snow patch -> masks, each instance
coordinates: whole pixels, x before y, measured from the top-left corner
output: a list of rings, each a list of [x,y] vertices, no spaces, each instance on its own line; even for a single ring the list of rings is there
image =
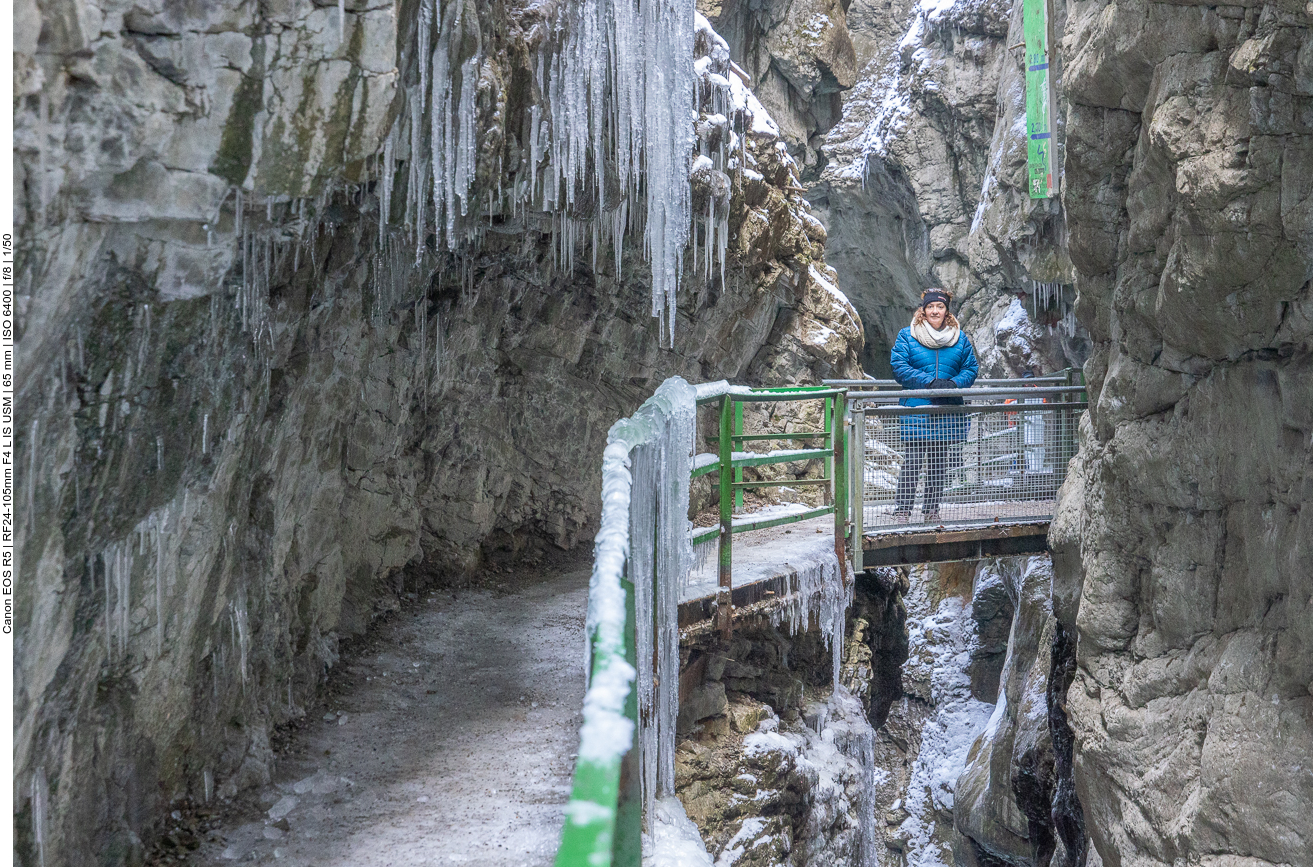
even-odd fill
[[[936,603],[932,601],[927,585],[936,578],[929,568],[912,569],[912,585],[905,599],[910,652],[903,677],[929,683],[934,713],[923,722],[920,751],[914,763],[903,806],[909,815],[899,828],[898,836],[907,841],[906,863],[911,867],[937,867],[954,863],[951,851],[932,838],[937,814],[951,814],[956,781],[965,768],[969,748],[988,724],[996,708],[973,698],[966,669],[976,628],[968,600],[951,595]]]
[[[658,798],[651,814],[652,833],[642,835],[643,867],[713,867],[713,861],[695,825],[687,816],[679,799],[673,796]]]

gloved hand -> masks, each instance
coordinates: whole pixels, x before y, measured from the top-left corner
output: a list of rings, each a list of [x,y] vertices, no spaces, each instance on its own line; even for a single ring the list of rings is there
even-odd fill
[[[930,398],[930,403],[934,405],[964,405],[964,398],[953,396],[946,396],[944,397],[936,397]],[[957,389],[957,385],[953,380],[944,378],[938,378],[933,380],[929,387],[935,389]]]

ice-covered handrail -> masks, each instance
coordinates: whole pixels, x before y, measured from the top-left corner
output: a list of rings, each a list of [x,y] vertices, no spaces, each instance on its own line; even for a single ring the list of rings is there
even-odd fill
[[[700,383],[695,386],[696,394],[696,399],[700,402],[706,401],[721,397],[726,394],[734,394],[738,395],[751,394],[753,390],[750,386],[732,385],[726,379],[707,383]]]
[[[843,579],[845,476],[827,470],[826,478],[799,480],[792,484],[835,483],[835,505],[754,520],[735,529],[729,510],[735,488],[771,485],[777,482],[731,482],[734,467],[823,457],[844,466],[843,390],[820,387],[749,388],[721,382],[695,387],[673,376],[630,417],[613,424],[603,456],[602,513],[591,576],[587,627],[590,683],[585,698],[575,781],[556,862],[557,867],[640,863],[642,819],[659,796],[673,794],[675,721],[678,708],[678,594],[693,563],[692,528],[688,520],[690,482],[697,468],[720,466],[722,565],[729,566],[729,537],[737,530],[757,529],[830,513],[836,514],[836,567],[803,582],[789,618],[806,625],[814,598],[830,600],[822,631],[842,647],[842,611],[852,587]],[[731,452],[732,439],[758,439],[733,430],[732,408],[745,402],[825,400],[825,430],[792,432],[792,438],[826,437],[826,448],[788,449],[773,453]],[[698,403],[721,400],[721,449],[713,463],[692,454]]]
[[[590,584],[587,628],[590,682],[585,698],[575,779],[556,865],[639,864],[643,804],[673,790],[674,721],[677,703],[677,588],[692,559],[687,510],[696,392],[686,381],[673,376],[635,414],[612,425],[603,457],[602,511]],[[655,652],[659,671],[635,664],[636,659],[652,659]],[[627,761],[630,771],[622,776],[621,767]]]

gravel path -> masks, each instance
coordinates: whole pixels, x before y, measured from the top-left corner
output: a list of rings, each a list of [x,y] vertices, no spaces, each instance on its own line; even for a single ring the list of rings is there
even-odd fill
[[[311,867],[476,864],[490,867],[550,864],[556,849],[576,751],[583,692],[583,648],[588,572],[573,571],[507,591],[438,591],[384,625],[371,645],[337,674],[337,693],[294,738],[278,764],[275,782],[242,805],[233,805],[217,835],[190,859],[192,864],[273,863]]]

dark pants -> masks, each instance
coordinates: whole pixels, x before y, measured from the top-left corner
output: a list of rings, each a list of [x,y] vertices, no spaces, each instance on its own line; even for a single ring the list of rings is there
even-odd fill
[[[911,512],[923,463],[926,467],[926,481],[921,514],[937,513],[946,479],[947,459],[949,442],[926,440],[903,440],[904,458],[899,477],[896,500],[896,511]]]

